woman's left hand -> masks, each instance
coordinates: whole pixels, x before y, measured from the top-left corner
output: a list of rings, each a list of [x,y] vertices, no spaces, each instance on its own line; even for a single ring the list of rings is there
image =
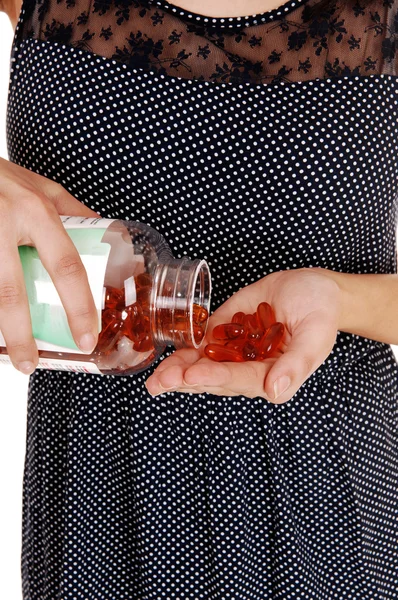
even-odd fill
[[[342,306],[342,293],[336,281],[327,275],[328,271],[321,268],[303,268],[272,273],[260,280],[239,290],[214,312],[210,318],[206,336],[199,350],[191,349],[179,349],[163,360],[146,382],[147,389],[153,396],[169,391],[193,393],[208,393],[223,396],[242,395],[248,397],[262,397],[277,404],[283,403],[290,399],[317,368],[326,360],[332,349],[336,339]],[[216,325],[229,322],[235,312],[253,313],[260,302],[267,302],[273,307],[277,321],[285,324],[285,332],[282,344],[276,356],[261,361],[233,362],[215,362],[204,355],[204,347],[212,341],[212,331]]]

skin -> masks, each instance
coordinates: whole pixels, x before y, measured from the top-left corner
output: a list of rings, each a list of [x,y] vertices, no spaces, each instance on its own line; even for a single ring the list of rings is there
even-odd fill
[[[211,315],[205,340],[199,350],[181,349],[162,361],[145,385],[152,396],[172,390],[188,393],[206,392],[223,396],[244,395],[248,397],[261,397],[277,404],[286,402],[325,360],[332,350],[338,331],[344,331],[389,344],[398,344],[398,275],[360,274],[341,273],[319,268],[304,268],[273,273],[255,283],[239,290]],[[71,329],[77,344],[85,332],[97,339],[96,312],[84,269],[77,253],[60,223],[58,214],[97,216],[95,212],[84,206],[60,185],[21,167],[0,158],[0,236],[3,241],[0,253],[0,328],[3,332],[12,363],[24,373],[32,372],[37,362],[37,350],[31,334],[29,311],[17,251],[18,245],[27,244],[35,245],[58,290],[67,312]],[[277,319],[285,324],[286,330],[281,351],[276,357],[260,362],[234,363],[217,363],[204,356],[203,348],[211,339],[211,332],[217,324],[228,322],[236,311],[252,312],[261,301],[269,302],[274,308]],[[216,17],[244,16],[271,10],[282,3],[263,0],[223,0],[216,4],[207,0],[176,0],[174,4],[190,11]],[[7,13],[15,29],[22,1],[3,0],[0,9]]]
[[[224,17],[246,16],[264,12],[276,8],[285,2],[282,0],[220,0],[216,3],[209,0],[177,0],[171,4],[193,12],[213,17]],[[0,4],[0,10],[7,13],[15,30],[22,2],[19,0],[3,0]]]
[[[209,0],[177,0],[171,4],[193,12],[207,16],[216,17],[227,17],[246,16],[265,12],[277,8],[285,3],[285,0],[223,0],[219,0],[216,2]]]
[[[15,30],[17,23],[22,4],[22,0],[0,0],[0,11],[5,12],[8,16],[10,20],[14,30]]]
[[[181,349],[163,360],[146,383],[147,389],[153,396],[173,390],[192,393],[209,393],[224,396],[243,395],[249,397],[261,397],[276,404],[281,404],[289,400],[330,354],[339,330],[389,344],[398,344],[398,275],[370,274],[362,275],[341,273],[315,267],[284,271],[272,273],[256,282],[239,290],[211,315],[204,342],[199,350]],[[276,320],[285,324],[286,329],[281,353],[277,357],[259,362],[233,363],[217,363],[204,356],[204,346],[212,340],[211,333],[216,325],[230,321],[236,311],[253,312],[262,300],[274,306]]]
[[[0,157],[0,237],[2,241],[0,248],[0,328],[6,341],[7,350],[13,365],[22,372],[28,374],[34,370],[38,360],[38,351],[33,337],[29,309],[21,264],[18,252],[18,245],[34,245],[44,265],[55,285],[67,314],[70,328],[75,341],[83,351],[91,353],[96,344],[98,321],[95,305],[89,285],[86,272],[76,248],[65,231],[58,215],[69,215],[93,217],[99,215],[79,202],[59,184]]]
[[[340,318],[341,294],[338,285],[323,273],[323,269],[298,269],[273,273],[239,290],[214,312],[210,319],[205,341],[198,350],[188,349],[177,350],[171,357],[165,358],[146,383],[149,392],[156,395],[170,388],[185,392],[208,393],[227,396],[244,395],[248,397],[262,397],[279,403],[285,399],[287,392],[277,395],[287,384],[282,382],[279,392],[273,388],[279,377],[290,376],[288,392],[291,397],[302,384],[322,363],[332,349],[336,338]],[[241,363],[215,362],[204,355],[204,346],[212,340],[212,331],[217,324],[230,322],[233,314],[239,311],[253,313],[261,301],[266,301],[274,307],[276,319],[286,325],[282,350],[277,357],[259,361],[250,361]]]

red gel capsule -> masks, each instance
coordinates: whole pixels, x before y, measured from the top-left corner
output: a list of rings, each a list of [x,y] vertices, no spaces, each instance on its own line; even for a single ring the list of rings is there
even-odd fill
[[[208,311],[203,307],[197,304],[193,304],[193,319],[194,323],[199,324],[204,323],[208,318]]]
[[[138,275],[135,278],[136,287],[140,288],[141,287],[152,287],[152,280],[151,276],[147,273],[142,273]]]
[[[150,350],[154,347],[152,338],[149,335],[145,335],[142,339],[134,343],[133,348],[135,351],[140,352],[146,352]]]
[[[180,331],[187,331],[189,328],[188,324],[186,319],[180,319],[174,321],[174,329]]]
[[[236,323],[243,324],[243,320],[245,316],[245,313],[240,311],[240,312],[235,313],[232,318],[232,323]]]
[[[101,352],[106,352],[112,347],[121,328],[122,324],[119,313],[113,310],[104,310],[102,313],[102,329],[99,335],[98,341],[96,349]]]
[[[252,314],[245,314],[243,321],[243,325],[245,329],[245,337],[248,339],[252,339],[256,340],[261,338],[258,325],[256,316]]]
[[[147,334],[151,333],[150,332],[150,316],[144,312],[143,311],[143,316],[144,328]]]
[[[240,353],[232,349],[222,345],[212,343],[205,346],[204,353],[211,359],[216,361],[243,362],[244,360]]]
[[[254,343],[259,342],[262,338],[264,334],[264,331],[258,327],[256,329],[252,329],[247,332],[246,337],[246,338]]]
[[[132,304],[124,309],[121,314],[122,324],[122,333],[127,337],[133,341],[137,341],[143,338],[145,334],[145,330],[146,326],[143,313],[141,307],[136,303]]]
[[[106,288],[104,302],[104,307],[106,311],[106,309],[122,311],[125,305],[125,297],[124,288],[120,289],[109,286]]]
[[[284,324],[277,322],[272,325],[265,334],[263,338],[260,342],[258,346],[258,359],[261,360],[270,356],[277,350],[282,340],[284,333]]]
[[[241,352],[243,348],[247,343],[247,342],[246,338],[240,339],[242,338],[238,338],[236,339],[227,341],[224,345],[225,347],[233,349],[239,352]]]
[[[247,361],[253,361],[257,359],[259,352],[257,345],[254,343],[249,341],[243,346],[242,351],[242,355],[244,360]]]
[[[256,313],[258,323],[261,329],[265,332],[275,321],[275,315],[271,305],[265,302],[263,302],[258,305]]]
[[[213,330],[212,334],[214,338],[219,340],[239,338],[245,334],[245,329],[243,325],[236,323],[228,323],[222,324],[216,326]]]
[[[171,332],[176,331],[187,331],[189,327],[185,318],[181,318],[179,319],[174,319],[174,322],[168,321],[163,327],[163,329]]]
[[[189,318],[189,312],[188,312],[183,309],[175,309],[173,312],[169,311],[170,319],[171,321],[172,317],[176,323],[179,322],[183,322],[187,323],[187,322]]]
[[[256,330],[258,327],[256,316],[252,314],[245,314],[243,320],[243,325],[247,331],[248,334],[251,331]]]
[[[203,340],[204,334],[204,329],[198,325],[194,324],[193,329],[195,342],[198,344]]]
[[[136,300],[139,305],[144,309],[149,310],[150,296],[151,292],[151,288],[149,287],[138,287],[136,293]]]

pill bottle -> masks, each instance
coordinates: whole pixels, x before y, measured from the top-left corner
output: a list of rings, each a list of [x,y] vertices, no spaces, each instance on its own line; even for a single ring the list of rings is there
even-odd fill
[[[208,264],[201,259],[174,258],[169,246],[161,234],[149,226],[139,222],[108,219],[61,216],[61,221],[77,249],[87,273],[98,314],[99,334],[97,346],[91,354],[85,354],[75,343],[58,293],[35,248],[22,245],[19,250],[29,302],[33,333],[39,352],[39,368],[109,375],[130,375],[144,370],[154,363],[164,351],[166,346],[199,348],[205,335],[210,308],[211,278]],[[10,363],[4,340],[0,333],[0,363]]]

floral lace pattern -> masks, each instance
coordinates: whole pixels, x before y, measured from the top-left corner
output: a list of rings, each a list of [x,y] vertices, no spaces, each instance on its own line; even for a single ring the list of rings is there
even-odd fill
[[[332,8],[318,16],[309,18],[309,8],[314,4],[313,0],[290,0],[278,10],[270,11],[259,17],[222,19],[193,15],[162,0],[24,0],[23,10],[16,34],[17,41],[29,38],[69,45],[125,64],[130,67],[181,78],[218,83],[248,83],[267,84],[283,81],[290,82],[354,75],[396,74],[398,64],[398,0],[362,0],[336,1]]]

